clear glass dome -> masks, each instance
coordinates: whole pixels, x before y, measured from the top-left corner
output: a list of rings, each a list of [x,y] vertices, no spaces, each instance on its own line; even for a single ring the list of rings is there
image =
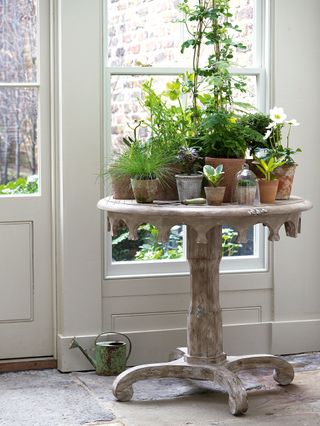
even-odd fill
[[[237,173],[236,177],[235,196],[235,200],[238,204],[245,205],[250,205],[259,204],[258,183],[256,175],[249,169],[249,165],[245,163],[242,168],[242,170]]]

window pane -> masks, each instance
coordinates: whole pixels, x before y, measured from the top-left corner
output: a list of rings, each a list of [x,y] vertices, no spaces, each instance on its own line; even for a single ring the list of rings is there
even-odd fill
[[[139,240],[133,241],[128,239],[128,230],[124,227],[119,230],[118,235],[112,238],[112,262],[127,261],[146,261],[169,260],[181,260],[184,258],[183,251],[183,225],[178,225],[174,226],[171,231],[168,243],[164,244],[157,242],[158,230],[152,225],[146,224],[139,227],[138,232]],[[246,244],[240,244],[236,242],[237,232],[229,227],[223,227],[222,232],[222,254],[224,257],[243,256],[252,256],[254,253],[254,228],[252,227],[249,229],[247,237],[248,241]]]
[[[181,26],[173,21],[179,15],[176,7],[178,0],[150,0],[146,2],[145,0],[124,0],[112,1],[106,0],[107,18],[108,22],[107,31],[108,31],[107,62],[109,66],[171,66],[178,63],[181,57],[180,53],[181,35]]]
[[[0,88],[0,184],[3,185],[16,180],[20,177],[25,178],[38,174],[38,147],[37,142],[38,122],[38,88]],[[4,188],[0,187],[0,194]]]
[[[1,18],[0,23],[0,82],[36,82],[37,78],[37,0],[0,0],[0,14]]]
[[[113,262],[122,261],[145,261],[168,260],[183,259],[183,227],[180,225],[173,226],[170,233],[169,241],[164,244],[157,242],[158,230],[153,225],[147,224],[140,226],[138,230],[139,239],[136,241],[128,240],[128,230],[122,227],[117,236],[112,238],[112,258]]]
[[[122,142],[123,136],[132,135],[132,130],[129,128],[134,126],[136,121],[142,120],[146,120],[148,116],[148,112],[143,109],[139,102],[143,95],[142,90],[142,83],[151,79],[151,76],[136,76],[126,75],[122,76],[116,75],[111,76],[111,134],[112,146],[114,150],[118,149]],[[167,82],[174,80],[175,76],[152,76],[153,85],[156,93],[160,93],[166,89]],[[138,130],[138,137],[141,139],[145,139],[150,136],[149,129],[142,125]]]
[[[148,0],[120,0],[116,1],[106,1],[108,26],[107,64],[112,67],[133,66],[175,66],[192,67],[192,49],[187,49],[183,55],[179,52],[182,40],[189,36],[181,23],[173,22],[180,16],[177,8],[178,0]],[[237,24],[243,32],[240,33],[233,31],[232,36],[235,41],[241,42],[246,46],[245,50],[235,51],[234,62],[241,66],[251,66],[255,63],[254,52],[254,0],[230,0],[231,11],[233,15],[233,22]],[[203,46],[201,58],[202,65],[206,63],[206,58],[212,48]]]
[[[255,0],[230,0],[231,12],[233,15],[233,22],[237,24],[241,28],[241,33],[233,32],[232,36],[235,42],[240,42],[246,46],[246,50],[236,50],[233,61],[240,66],[248,67],[253,66],[257,59],[254,56],[255,47],[254,42],[254,6]]]
[[[237,102],[248,103],[253,106],[257,108],[257,85],[256,76],[242,76],[243,77],[246,84],[246,89],[245,93],[239,92],[241,91],[234,90],[233,94],[233,98],[234,102]],[[241,78],[241,76],[236,76],[234,77],[237,78]]]

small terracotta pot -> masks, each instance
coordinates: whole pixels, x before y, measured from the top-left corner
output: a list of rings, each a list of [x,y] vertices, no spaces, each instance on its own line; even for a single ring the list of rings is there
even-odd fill
[[[224,165],[223,166],[224,175],[221,184],[226,187],[223,202],[226,203],[234,201],[234,194],[236,182],[236,177],[237,173],[241,170],[245,162],[245,159],[223,158],[219,158],[205,157],[205,164],[212,165],[210,166],[216,167],[220,164]]]
[[[279,182],[278,179],[273,179],[275,180],[268,181],[264,179],[259,179],[260,202],[263,203],[268,204],[272,204],[274,203],[278,187]]]
[[[284,200],[289,199],[291,194],[294,176],[295,174],[296,164],[292,165],[284,165],[279,167],[274,171],[274,175],[278,178],[279,182],[276,198],[278,200]]]
[[[130,178],[128,177],[125,177],[121,178],[113,178],[111,182],[113,198],[116,199],[134,199],[134,197],[131,185]]]
[[[158,179],[144,179],[146,180],[140,179],[135,179],[131,178],[131,184],[134,196],[137,203],[152,203],[156,198],[159,183]]]
[[[209,205],[221,205],[223,201],[225,193],[226,187],[216,187],[210,186],[212,187],[204,187],[207,201],[208,206]]]

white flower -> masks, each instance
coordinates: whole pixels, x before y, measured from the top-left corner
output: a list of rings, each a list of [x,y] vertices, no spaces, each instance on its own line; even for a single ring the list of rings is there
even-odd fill
[[[264,136],[264,140],[267,140],[271,134],[272,132],[271,128],[270,130],[269,128]]]
[[[295,127],[300,125],[299,121],[298,123],[296,119],[292,119],[285,122],[290,125]]]
[[[277,123],[273,121],[267,126],[266,130],[267,129],[271,129],[276,126]]]
[[[275,123],[280,124],[278,123],[283,123],[287,117],[287,116],[284,112],[283,108],[275,107],[274,108],[270,110],[270,117]]]

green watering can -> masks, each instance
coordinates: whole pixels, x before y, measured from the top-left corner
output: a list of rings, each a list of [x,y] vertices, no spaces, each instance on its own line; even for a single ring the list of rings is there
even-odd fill
[[[117,375],[126,369],[126,362],[130,356],[132,345],[129,337],[124,334],[116,332],[103,332],[96,337],[94,345],[95,349],[95,359],[89,355],[88,351],[81,346],[74,336],[72,340],[69,349],[75,348],[79,348],[81,351],[96,370],[96,374],[106,376]],[[111,335],[109,334],[122,336],[126,338],[129,344],[128,354],[126,342],[116,340],[114,341],[107,340],[101,341],[97,340],[103,336]]]

